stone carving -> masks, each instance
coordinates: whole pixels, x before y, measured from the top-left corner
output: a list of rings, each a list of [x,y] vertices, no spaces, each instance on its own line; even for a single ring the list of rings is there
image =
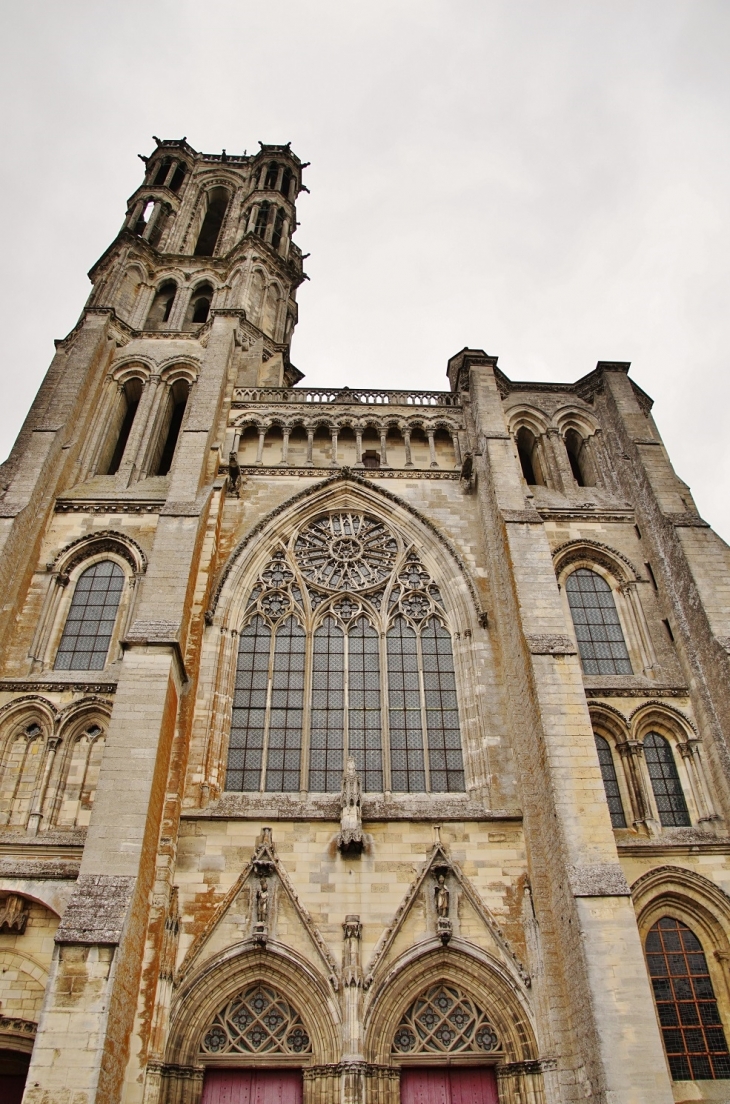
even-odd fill
[[[446,875],[448,871],[448,866],[435,864],[432,870],[436,878],[436,884],[434,888],[434,894],[436,910],[436,933],[445,947],[453,936],[453,925],[449,916],[450,904],[450,892],[446,884]]]
[[[0,933],[11,933],[24,934],[29,914],[29,902],[20,895],[10,893],[0,905]]]
[[[368,589],[383,582],[389,575],[394,566],[398,549],[396,540],[381,521],[367,515],[343,513],[323,516],[310,523],[298,536],[294,552],[304,577],[310,582],[325,589],[358,591]]]
[[[435,894],[437,915],[439,919],[448,918],[450,901],[450,894],[445,882],[445,876],[440,873],[435,890]]]
[[[348,914],[343,925],[344,942],[343,953],[343,984],[347,987],[362,986],[362,972],[360,958],[360,951],[362,928],[359,915]]]
[[[255,917],[253,937],[255,941],[264,945],[266,944],[268,933],[268,924],[270,895],[268,879],[266,877],[262,877],[255,895]]]
[[[239,497],[241,478],[241,469],[239,465],[236,453],[232,451],[229,455],[228,480],[228,489],[230,494]]]
[[[361,785],[354,758],[348,757],[343,778],[341,800],[341,827],[337,842],[339,850],[344,854],[358,854],[363,850],[364,840],[362,828],[361,807]]]

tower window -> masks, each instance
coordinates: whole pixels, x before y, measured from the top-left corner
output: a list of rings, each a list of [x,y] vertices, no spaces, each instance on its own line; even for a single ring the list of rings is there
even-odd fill
[[[157,291],[147,317],[145,328],[149,330],[157,329],[168,322],[177,292],[177,286],[174,281],[166,281]]]
[[[645,947],[648,971],[651,979],[659,1024],[672,1079],[676,1081],[722,1079],[730,1079],[730,1056],[705,955],[701,944],[689,927],[679,920],[665,915],[652,927],[647,936]]]
[[[167,158],[160,163],[156,174],[152,182],[153,186],[164,186],[166,180],[170,170],[171,164],[171,160]]]
[[[187,313],[186,322],[193,324],[199,324],[204,323],[208,320],[213,294],[213,289],[210,284],[206,283],[198,287],[194,292],[191,298]]]
[[[193,255],[200,256],[213,256],[226,213],[229,201],[229,193],[225,188],[217,187],[210,190],[206,196],[206,210]]]
[[[518,431],[516,438],[518,454],[524,478],[529,486],[544,485],[539,459],[536,439],[534,435],[527,427],[523,426]]]
[[[105,665],[124,583],[124,574],[120,567],[112,561],[102,561],[86,569],[78,579],[54,665],[56,670],[102,670]]]
[[[155,202],[153,199],[148,199],[145,203],[144,207],[134,227],[134,233],[139,236],[143,235],[154,210]]]
[[[626,828],[625,816],[611,748],[607,740],[596,733],[595,741],[607,802],[613,828]]]
[[[142,381],[135,378],[125,382],[121,396],[121,424],[118,429],[116,440],[110,461],[106,469],[106,474],[115,474],[119,469],[135,418],[142,392]]]
[[[166,226],[170,211],[167,206],[161,205],[157,213],[154,224],[148,236],[149,243],[154,248],[158,248],[163,233]]]
[[[260,205],[257,215],[254,233],[261,238],[265,238],[269,218],[270,204],[267,200]]]
[[[271,244],[274,249],[278,249],[281,241],[285,214],[284,210],[281,207],[277,208],[272,233]]]
[[[565,435],[564,441],[573,476],[578,486],[583,487],[592,485],[593,481],[589,478],[586,443],[577,431],[570,428]]]
[[[282,176],[282,180],[280,190],[283,195],[287,198],[291,198],[290,194],[291,190],[291,186],[294,179],[294,173],[287,167],[285,167]]]
[[[176,193],[179,191],[186,176],[186,167],[183,162],[179,162],[174,172],[169,186],[171,190]]]
[[[159,462],[152,467],[152,475],[167,475],[171,468],[189,394],[189,386],[186,380],[177,380],[172,386],[168,399],[162,431],[160,438],[164,442],[161,449]]]
[[[691,822],[672,751],[667,739],[656,733],[649,733],[643,741],[644,755],[656,802],[661,824],[668,827],[689,826]]]
[[[633,674],[632,669],[612,591],[607,582],[598,573],[580,567],[569,575],[565,586],[576,634],[584,674]]]
[[[451,636],[441,621],[442,598],[414,550],[404,551],[382,522],[368,516],[346,514],[323,517],[305,526],[288,553],[279,548],[264,569],[248,600],[247,620],[240,634],[226,786],[230,790],[338,792],[346,756],[354,757],[365,792],[464,792],[465,784]],[[381,654],[382,636],[386,639],[385,655]]]
[[[276,190],[279,171],[279,164],[274,161],[269,163],[266,173],[264,185],[264,188],[268,190]]]

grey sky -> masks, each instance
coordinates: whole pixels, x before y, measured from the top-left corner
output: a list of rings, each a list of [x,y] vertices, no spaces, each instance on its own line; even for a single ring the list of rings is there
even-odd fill
[[[72,328],[88,293],[87,270],[113,238],[144,168],[135,155],[153,149],[152,135],[182,137],[205,152],[255,150],[258,142],[290,141],[301,159],[312,161],[299,207],[298,245],[310,255],[291,356],[311,385],[446,387],[445,360],[465,345],[485,348],[512,379],[574,380],[592,369],[598,359],[632,360],[632,377],[655,398],[655,413],[677,471],[691,486],[703,515],[730,540],[730,384],[725,362],[728,339],[730,44],[730,4],[708,0],[367,0],[167,0],[9,4],[6,0],[0,54],[3,220],[0,452],[6,454],[53,353],[52,341]]]

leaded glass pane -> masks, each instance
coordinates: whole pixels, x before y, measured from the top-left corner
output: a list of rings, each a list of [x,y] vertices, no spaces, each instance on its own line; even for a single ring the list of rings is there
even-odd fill
[[[118,565],[111,561],[101,561],[86,569],[78,579],[54,665],[56,670],[100,670],[104,668],[124,584],[124,573]]]
[[[397,617],[387,635],[388,682],[390,730],[391,782],[393,791],[414,792],[425,792],[425,778],[417,647],[416,635],[402,617]]]
[[[595,734],[595,740],[602,777],[613,828],[626,828],[626,822],[612,753],[608,742],[601,736]]]
[[[377,631],[362,617],[351,627],[348,640],[349,692],[348,731],[348,754],[354,758],[365,792],[383,792],[381,703],[379,639]]]
[[[335,792],[340,790],[342,782],[344,743],[344,634],[331,617],[326,619],[314,634],[312,684],[309,789],[315,792]]]
[[[699,940],[683,922],[670,917],[663,917],[652,928],[647,936],[645,947],[648,971],[652,982],[658,1017],[671,1074],[674,1080],[730,1079],[730,1057],[705,956]]]
[[[656,802],[661,824],[665,826],[689,826],[691,822],[671,748],[668,742],[661,736],[655,733],[649,733],[643,742],[644,755]]]
[[[306,640],[304,631],[294,618],[290,617],[277,629],[275,643],[266,778],[266,790],[270,792],[292,792],[300,789],[300,764],[304,693],[305,649]]]
[[[240,635],[226,781],[226,789],[235,791],[260,789],[263,758],[271,631],[262,618],[257,616],[242,631]]]
[[[430,780],[431,792],[463,792],[465,786],[452,647],[450,634],[433,618],[421,632],[421,643],[428,741]]]
[[[582,567],[570,574],[566,582],[566,591],[574,624],[583,669],[586,674],[633,674],[611,588],[599,574]]]

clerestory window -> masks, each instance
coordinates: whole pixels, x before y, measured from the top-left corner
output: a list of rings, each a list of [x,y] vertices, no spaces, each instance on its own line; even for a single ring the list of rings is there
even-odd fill
[[[599,574],[586,568],[579,568],[571,573],[566,580],[565,587],[574,625],[584,674],[632,674],[633,672],[611,587]]]
[[[86,569],[78,578],[54,666],[55,670],[102,670],[105,666],[124,584],[124,573],[117,564],[109,560],[103,560]]]
[[[319,517],[275,551],[251,591],[239,643],[226,787],[230,790],[338,792],[347,756],[354,757],[365,792],[456,792],[465,790],[464,772],[452,643],[442,597],[418,552],[377,519],[367,515],[341,513]]]
[[[671,827],[689,826],[691,822],[673,754],[668,741],[659,734],[652,732],[645,737],[643,744],[644,756],[662,826]]]

